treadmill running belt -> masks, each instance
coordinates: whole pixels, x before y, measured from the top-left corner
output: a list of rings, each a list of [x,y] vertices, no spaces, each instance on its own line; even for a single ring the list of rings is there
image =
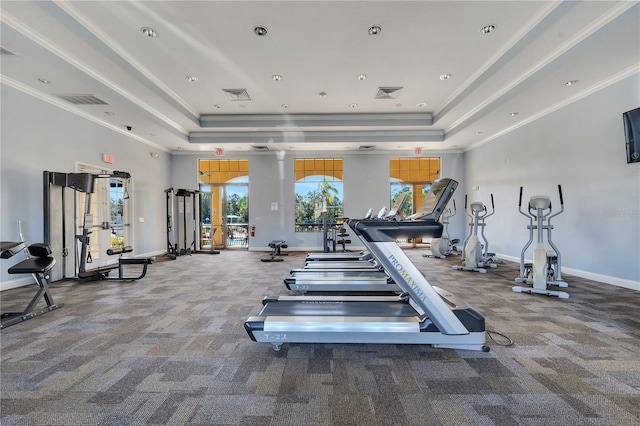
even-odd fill
[[[339,316],[366,317],[412,317],[419,315],[408,303],[399,301],[395,302],[373,302],[369,301],[365,302],[322,302],[288,301],[271,301],[265,305],[259,315],[264,316]]]

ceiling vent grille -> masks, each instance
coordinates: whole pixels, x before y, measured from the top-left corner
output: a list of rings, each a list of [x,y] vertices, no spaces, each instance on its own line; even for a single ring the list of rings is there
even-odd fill
[[[252,100],[246,89],[224,89],[222,90],[226,93],[230,100],[235,101],[248,101]]]
[[[404,87],[379,87],[375,99],[397,99],[397,96],[402,89]]]
[[[265,145],[255,145],[251,148],[257,151],[269,151],[269,147]]]
[[[16,54],[8,50],[3,47],[0,47],[0,55],[14,56]]]
[[[375,145],[360,145],[359,147],[358,145],[358,150],[363,151],[369,151],[375,149]]]
[[[71,103],[75,105],[109,105],[104,101],[91,94],[73,94],[71,95],[58,95],[58,97]]]

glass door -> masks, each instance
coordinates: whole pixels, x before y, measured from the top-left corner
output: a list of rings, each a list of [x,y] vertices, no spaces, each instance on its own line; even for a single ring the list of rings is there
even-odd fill
[[[248,211],[248,183],[246,177],[239,178],[240,182],[210,185],[201,185],[201,214],[202,222],[200,228],[200,246],[202,250],[227,249],[248,249],[249,240]]]
[[[225,244],[225,248],[242,249],[248,249],[249,237],[248,210],[248,183],[229,183],[224,186],[224,216],[223,221],[226,233]]]

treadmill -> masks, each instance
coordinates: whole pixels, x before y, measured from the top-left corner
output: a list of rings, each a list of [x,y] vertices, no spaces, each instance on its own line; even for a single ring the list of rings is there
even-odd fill
[[[369,261],[371,258],[371,253],[359,252],[357,253],[309,253],[306,257],[306,262],[319,261]],[[384,207],[378,214],[378,219],[385,220],[402,220],[402,210],[406,204],[409,198],[409,193],[401,193],[391,210],[387,213]],[[365,217],[366,219],[371,217],[371,210],[370,208]]]
[[[285,284],[289,290],[302,294],[309,292],[337,292],[398,293],[403,292],[384,270],[371,271],[358,269],[324,269],[320,270],[308,269],[298,269],[292,270],[292,276],[284,279]],[[412,220],[420,219],[437,222],[453,195],[458,184],[455,180],[444,178],[434,183],[417,213],[412,216]],[[437,237],[441,235],[443,229],[435,229],[435,233],[424,234],[421,236],[433,236]],[[351,226],[351,222],[347,223]]]
[[[401,237],[415,238],[427,234],[440,235],[443,225],[431,219],[411,219],[399,222],[365,220],[355,221],[350,225],[362,238],[369,251],[378,259],[404,293],[397,296],[284,296],[277,298],[265,298],[260,314],[247,318],[244,327],[251,339],[257,342],[271,343],[275,351],[279,351],[284,343],[369,343],[392,344],[427,344],[440,348],[464,349],[488,352],[490,348],[485,345],[486,334],[484,317],[464,301],[445,290],[431,285],[395,241]]]

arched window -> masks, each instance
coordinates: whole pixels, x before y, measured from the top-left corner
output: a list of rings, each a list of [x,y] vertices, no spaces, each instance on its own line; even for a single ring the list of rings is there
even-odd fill
[[[326,207],[328,225],[333,225],[343,217],[343,159],[327,158],[325,159],[295,159],[294,164],[296,205],[295,206],[295,220],[296,232],[307,232],[322,231],[322,214]]]

